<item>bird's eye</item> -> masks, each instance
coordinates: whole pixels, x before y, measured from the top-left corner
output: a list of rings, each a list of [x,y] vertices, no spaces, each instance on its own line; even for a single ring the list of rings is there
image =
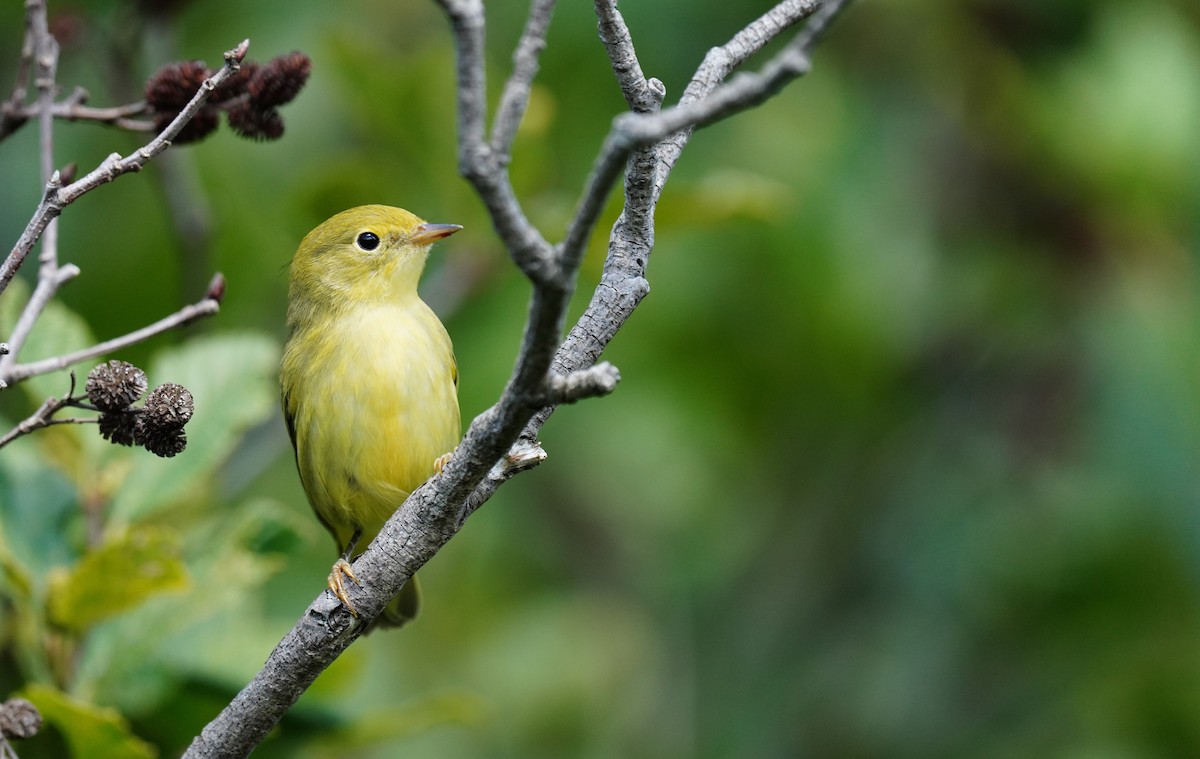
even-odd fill
[[[357,236],[356,243],[359,248],[365,251],[373,251],[380,245],[380,239],[374,232],[362,232]]]

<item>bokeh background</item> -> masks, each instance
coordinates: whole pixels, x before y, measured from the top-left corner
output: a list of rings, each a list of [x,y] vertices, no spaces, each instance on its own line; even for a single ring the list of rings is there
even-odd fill
[[[615,395],[559,410],[543,432],[548,462],[508,484],[422,572],[427,603],[418,624],[361,640],[320,679],[255,754],[264,757],[1179,757],[1200,755],[1200,8],[1187,0],[1129,3],[1113,0],[906,2],[858,2],[817,51],[813,73],[764,106],[696,135],[663,194],[649,276],[653,291],[607,353],[625,378]],[[61,218],[62,257],[81,266],[25,357],[127,332],[200,297],[214,269],[230,281],[220,316],[120,354],[198,396],[189,450],[169,461],[102,445],[92,429],[46,430],[0,452],[0,699],[21,691],[38,702],[51,723],[20,756],[173,756],[235,694],[323,585],[334,547],[307,509],[275,403],[274,364],[283,336],[287,263],[299,238],[331,213],[364,202],[388,202],[467,228],[436,252],[423,288],[456,341],[467,420],[494,402],[513,364],[528,293],[455,165],[452,48],[442,14],[431,2],[76,2],[51,2],[52,23],[63,45],[60,82],[87,87],[96,106],[132,101],[161,62],[197,58],[212,62],[245,36],[260,61],[298,48],[314,59],[310,85],[283,111],[287,132],[278,143],[248,143],[225,129],[83,199]],[[596,37],[591,3],[560,3],[511,170],[530,216],[557,240],[621,98]],[[703,54],[769,6],[767,2],[623,2],[644,69],[677,97]],[[40,196],[34,127],[0,143],[0,239],[15,240]],[[143,551],[171,571],[130,608],[82,614],[61,598],[120,596],[121,573],[81,561],[106,546],[109,558]],[[140,139],[99,125],[59,124],[56,161],[89,167]],[[492,98],[506,73],[526,4],[489,3]],[[58,374],[0,394],[4,430],[68,382]],[[21,3],[0,7],[0,81],[10,82],[22,35]],[[603,229],[584,268],[577,311],[599,275]]]

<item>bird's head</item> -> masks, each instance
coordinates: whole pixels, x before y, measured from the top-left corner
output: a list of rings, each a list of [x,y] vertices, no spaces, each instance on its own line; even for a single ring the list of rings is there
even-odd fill
[[[311,309],[337,311],[350,306],[390,302],[414,296],[431,244],[462,229],[459,225],[427,223],[404,209],[380,205],[366,205],[346,210],[332,217],[311,231],[302,241],[291,263],[290,302],[304,311]]]

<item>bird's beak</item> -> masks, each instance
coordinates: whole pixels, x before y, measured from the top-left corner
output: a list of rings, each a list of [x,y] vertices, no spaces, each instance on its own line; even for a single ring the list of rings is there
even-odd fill
[[[449,224],[425,223],[419,226],[409,240],[410,243],[420,245],[430,244],[453,234],[462,229],[462,225]]]

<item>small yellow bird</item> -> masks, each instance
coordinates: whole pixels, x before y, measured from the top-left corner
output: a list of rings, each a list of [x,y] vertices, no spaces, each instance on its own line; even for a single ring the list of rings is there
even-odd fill
[[[372,204],[340,212],[310,232],[301,243],[291,263],[287,321],[290,333],[281,360],[280,383],[283,409],[301,480],[315,514],[335,538],[340,556],[327,579],[330,590],[357,616],[345,590],[345,579],[357,582],[349,563],[360,546],[365,548],[407,496],[440,468],[440,464],[460,440],[461,426],[457,395],[457,368],[450,338],[436,315],[418,296],[417,287],[431,244],[462,229],[459,225],[426,223],[404,209]],[[414,618],[419,608],[419,590],[414,576],[379,616],[379,621],[397,627]]]

